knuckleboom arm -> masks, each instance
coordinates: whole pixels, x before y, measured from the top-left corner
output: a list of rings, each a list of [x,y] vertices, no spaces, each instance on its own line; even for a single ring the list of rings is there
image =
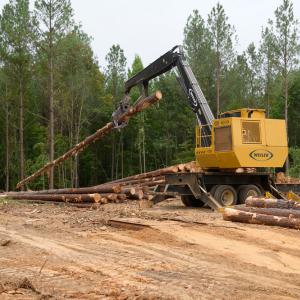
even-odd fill
[[[175,67],[177,67],[179,75],[179,79],[188,98],[189,105],[196,115],[199,125],[202,125],[202,135],[203,137],[211,135],[211,129],[214,118],[213,114],[203,93],[189,65],[184,56],[181,46],[176,46],[170,50],[134,76],[129,79],[125,84],[125,92],[127,95],[134,86],[139,86],[145,97],[148,93],[148,84],[150,80],[162,74],[167,72]],[[202,143],[209,147],[210,141],[210,137],[202,138]]]

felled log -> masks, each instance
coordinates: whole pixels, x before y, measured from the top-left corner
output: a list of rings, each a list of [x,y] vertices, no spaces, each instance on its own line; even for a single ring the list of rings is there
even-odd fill
[[[126,182],[130,180],[140,180],[151,177],[156,177],[164,175],[168,173],[177,173],[178,171],[178,167],[176,166],[170,166],[172,167],[167,167],[165,168],[152,171],[135,175],[120,179],[109,182],[106,184],[112,184]]]
[[[147,182],[142,183],[137,186],[141,187],[151,187],[161,184],[165,184],[165,180],[163,179],[161,180],[159,180]]]
[[[30,194],[15,193],[17,194],[13,194],[7,195],[7,198],[10,198],[18,200],[39,200],[46,201],[67,202],[71,202],[75,203],[80,202],[90,202],[88,203],[94,202],[98,203],[101,202],[102,195],[97,193],[91,194],[50,194],[46,195],[38,194],[39,195],[34,194],[30,195]]]
[[[36,191],[27,191],[21,193],[24,194],[31,194],[29,195],[36,194],[79,194],[100,193],[120,193],[121,191],[121,186],[118,184],[112,185],[106,184],[103,184],[99,185],[90,187],[74,188],[53,189]],[[14,194],[17,192],[9,192],[7,194]]]
[[[294,178],[289,176],[287,176],[282,172],[280,172],[276,174],[276,180],[275,178],[276,183],[280,183],[285,184],[289,183],[296,184],[300,183],[300,180],[298,178]]]
[[[127,198],[126,194],[117,194],[117,199],[121,201],[122,202],[124,202]]]
[[[255,224],[259,224],[273,226],[278,226],[291,228],[300,229],[300,219],[298,218],[292,218],[276,216],[261,214],[242,211],[237,209],[229,208],[225,208],[223,212],[223,219],[229,221],[246,223]]]
[[[137,187],[130,187],[122,188],[122,193],[124,193],[127,197],[129,199],[140,199],[143,195],[143,191],[139,186]]]
[[[117,183],[118,184],[122,186],[138,185],[144,183],[151,182],[159,180],[164,180],[164,176],[159,176],[155,177],[148,177],[141,179],[128,180],[123,182]]]
[[[181,172],[185,171],[185,164],[179,164],[178,166],[178,170]]]
[[[245,202],[246,206],[249,207],[271,208],[289,209],[293,209],[300,210],[300,203],[292,200],[273,199],[259,198],[252,197],[248,197]]]
[[[197,166],[196,162],[195,161],[191,161],[191,162],[186,163],[184,169],[187,172],[201,172],[204,171],[200,168],[202,167]]]
[[[67,159],[75,155],[80,151],[81,151],[89,145],[94,142],[100,139],[104,135],[113,130],[115,126],[114,122],[109,122],[103,127],[99,129],[93,134],[89,136],[84,140],[79,143],[64,154],[53,161],[48,163],[37,171],[28,177],[20,181],[17,185],[18,189],[22,187],[27,183],[42,175],[50,169],[66,160]],[[156,91],[153,95],[139,100],[135,103],[133,107],[130,107],[128,111],[122,115],[117,119],[118,123],[125,122],[127,121],[136,114],[144,110],[150,106],[158,102],[162,97],[161,91]]]
[[[111,194],[107,194],[106,197],[109,203],[110,202],[117,202],[118,197],[117,194],[109,193]]]
[[[235,209],[237,209],[241,211],[253,213],[269,215],[285,217],[294,218],[300,218],[300,210],[290,209],[272,208],[268,208],[248,207],[239,207]]]

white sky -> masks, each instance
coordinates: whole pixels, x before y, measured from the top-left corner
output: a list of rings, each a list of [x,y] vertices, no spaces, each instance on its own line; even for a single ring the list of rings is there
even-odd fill
[[[105,66],[105,56],[112,44],[119,43],[124,50],[129,64],[130,66],[136,53],[140,55],[145,66],[173,47],[174,45],[181,44],[183,39],[183,30],[189,15],[193,9],[198,9],[203,18],[206,18],[211,9],[218,1],[216,0],[177,0],[71,0],[75,15],[75,20],[81,23],[84,31],[88,34],[93,37],[92,46],[101,66]],[[235,26],[238,38],[238,51],[243,51],[251,41],[258,43],[260,39],[260,34],[262,26],[266,25],[268,18],[274,18],[274,10],[281,4],[282,0],[220,0],[229,18],[229,22]],[[294,12],[296,17],[300,20],[300,0],[294,0]],[[7,0],[0,0],[0,8],[9,1]]]

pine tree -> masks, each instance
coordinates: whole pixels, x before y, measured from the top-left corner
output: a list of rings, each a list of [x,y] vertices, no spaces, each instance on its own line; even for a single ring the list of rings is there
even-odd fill
[[[106,77],[106,91],[111,95],[112,99],[113,105],[116,106],[122,98],[124,94],[124,83],[126,76],[126,60],[123,49],[118,45],[113,45],[106,56],[107,66],[105,73]],[[112,136],[112,146],[111,169],[111,178],[118,177],[118,173],[119,161],[118,159],[121,155],[121,175],[123,168],[123,142],[122,135],[120,135],[118,151],[122,153],[119,156],[116,150],[115,133]]]
[[[217,115],[219,115],[221,107],[220,101],[221,83],[221,74],[224,69],[232,64],[234,56],[233,42],[235,31],[234,27],[228,23],[228,18],[225,13],[223,6],[218,2],[217,5],[213,8],[208,17],[208,28],[210,36],[212,46],[214,51],[215,71],[216,98],[217,110]]]
[[[267,117],[271,116],[270,115],[271,105],[271,95],[274,82],[275,74],[276,59],[275,44],[275,39],[274,34],[272,28],[272,21],[269,21],[269,25],[262,29],[262,39],[260,45],[259,51],[261,59],[261,64],[262,80],[264,87],[264,93],[266,112],[267,112]]]
[[[298,61],[297,56],[299,54],[298,31],[298,20],[295,18],[293,10],[293,3],[289,0],[283,0],[283,2],[275,11],[275,47],[278,57],[278,65],[281,75],[283,79],[284,109],[284,114],[286,123],[287,133],[288,137],[288,113],[289,99],[288,94],[289,80],[289,76],[290,72],[295,66]],[[287,159],[286,165],[287,171],[289,168],[289,162]]]
[[[55,99],[54,75],[55,71],[55,59],[57,55],[57,47],[60,40],[71,30],[73,23],[72,17],[73,13],[70,2],[69,0],[35,0],[35,13],[38,24],[39,42],[38,49],[46,55],[48,62],[48,67],[49,89],[48,95],[49,99],[49,160],[53,162],[55,151],[55,135],[54,131],[55,127],[54,109]],[[51,168],[49,176],[49,189],[53,188],[54,184],[54,170]]]
[[[30,61],[31,61],[33,37],[34,39],[32,18],[29,8],[29,0],[12,0],[4,6],[0,20],[1,32],[0,41],[1,39],[1,55],[4,61],[10,66],[11,72],[17,83],[15,88],[18,92],[19,104],[19,177],[21,181],[25,176],[25,160],[24,137],[24,114],[26,101],[25,96],[26,88],[26,84],[28,80]]]
[[[184,43],[183,43],[185,52],[190,65],[202,89],[204,94],[208,100],[212,100],[215,94],[212,87],[214,78],[214,67],[212,63],[213,57],[212,47],[210,39],[208,30],[204,20],[199,13],[198,10],[194,10],[192,14],[188,18],[187,22],[184,29]]]

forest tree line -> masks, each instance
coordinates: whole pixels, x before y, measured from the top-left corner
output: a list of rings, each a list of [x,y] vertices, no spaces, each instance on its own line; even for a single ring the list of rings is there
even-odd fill
[[[55,158],[111,120],[111,115],[124,93],[124,82],[143,68],[142,57],[136,54],[133,64],[129,66],[121,45],[112,45],[106,56],[106,67],[100,67],[91,47],[91,39],[74,20],[72,6],[70,0],[36,0],[31,10],[28,0],[9,0],[2,10],[0,16],[0,132],[1,136],[0,145],[0,189],[7,190],[14,189],[17,182]],[[282,4],[275,10],[273,18],[262,25],[259,45],[252,43],[240,54],[237,50],[238,39],[234,25],[230,21],[222,5],[218,3],[207,16],[201,16],[198,10],[192,11],[183,30],[183,43],[186,56],[215,115],[226,110],[243,107],[265,108],[268,116],[272,118],[285,118],[288,125],[290,156],[289,173],[299,177],[300,167],[300,85],[298,20],[294,14],[292,0],[283,0]],[[150,90],[161,89],[164,100],[156,107],[141,114],[129,122],[127,127],[103,138],[72,159],[30,184],[29,188],[66,187],[87,186],[181,162],[194,160],[194,135],[195,119],[173,71],[153,81]],[[139,91],[135,88],[131,92],[132,102],[138,98]]]

